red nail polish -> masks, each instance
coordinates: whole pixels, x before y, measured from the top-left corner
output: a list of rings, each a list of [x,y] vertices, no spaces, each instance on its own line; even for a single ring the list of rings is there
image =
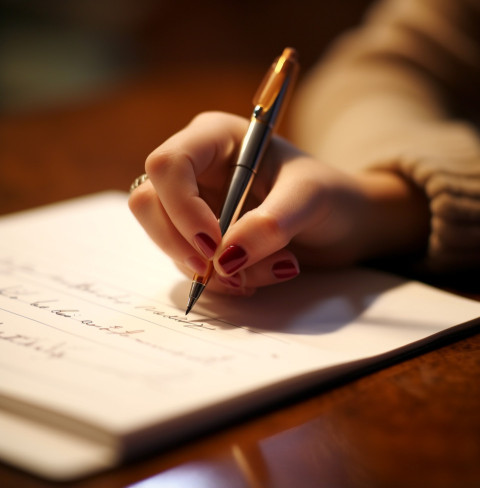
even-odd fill
[[[235,245],[231,245],[223,252],[219,258],[219,264],[223,269],[225,273],[230,274],[234,273],[236,271],[243,265],[248,261],[248,257],[244,249],[239,246]]]
[[[278,279],[289,279],[294,277],[299,274],[299,269],[293,261],[289,260],[284,260],[276,263],[272,266],[272,272],[274,276]]]
[[[194,236],[193,241],[201,253],[208,259],[212,258],[216,250],[217,245],[211,237],[204,233],[199,233]]]

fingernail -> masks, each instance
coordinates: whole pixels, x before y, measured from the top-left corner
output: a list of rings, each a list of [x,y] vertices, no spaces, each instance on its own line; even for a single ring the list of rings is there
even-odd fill
[[[185,260],[185,265],[187,266],[194,272],[201,275],[205,273],[207,268],[207,266],[205,262],[197,256],[191,256]]]
[[[236,274],[229,277],[225,277],[218,275],[217,276],[218,280],[223,284],[230,287],[236,288],[240,288],[241,284],[241,278],[239,274]]]
[[[212,258],[216,250],[217,246],[215,242],[211,237],[204,233],[199,233],[194,236],[193,241],[201,253],[208,259]]]
[[[299,274],[299,270],[297,265],[292,261],[287,259],[287,260],[280,261],[276,263],[272,266],[272,272],[274,276],[278,279],[289,279],[294,277]]]
[[[231,274],[238,270],[242,265],[246,263],[248,257],[244,249],[239,246],[235,245],[231,245],[220,256],[218,261],[220,265],[226,274]]]

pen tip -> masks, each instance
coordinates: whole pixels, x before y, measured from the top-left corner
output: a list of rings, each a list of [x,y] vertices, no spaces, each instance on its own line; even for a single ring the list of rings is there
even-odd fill
[[[196,302],[196,300],[194,298],[190,297],[186,308],[185,315],[186,317],[190,311],[191,311],[193,307]]]
[[[205,287],[205,283],[196,280],[192,282],[192,283],[188,301],[188,303],[185,314],[186,315],[189,313],[197,301]]]

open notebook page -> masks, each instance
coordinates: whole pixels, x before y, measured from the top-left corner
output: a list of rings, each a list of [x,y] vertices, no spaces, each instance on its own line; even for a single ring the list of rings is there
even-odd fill
[[[451,295],[421,284],[364,269],[353,269],[327,273],[304,273],[291,282],[266,289],[249,298],[223,297],[205,292],[187,319],[184,314],[190,283],[149,239],[128,211],[125,193],[104,193],[0,218],[0,409],[0,425],[6,434],[0,437],[0,458],[46,476],[62,479],[81,475],[112,465],[134,452],[166,444],[268,402],[358,366],[355,361],[374,358],[480,316],[480,303]]]

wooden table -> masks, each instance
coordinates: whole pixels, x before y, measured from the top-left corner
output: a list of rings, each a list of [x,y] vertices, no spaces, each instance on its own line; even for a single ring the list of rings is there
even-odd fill
[[[144,487],[302,487],[480,487],[480,337],[477,333],[379,371],[348,382],[309,392],[304,396],[182,444],[98,476],[66,485],[81,488],[128,486],[146,480]],[[192,73],[155,74],[113,91],[105,97],[76,106],[35,113],[4,116],[0,120],[0,214],[108,188],[127,190],[132,180],[143,171],[144,159],[153,148],[203,109],[221,109],[248,115],[250,99],[263,68],[253,66],[242,69],[242,77],[228,69],[199,70],[195,91],[191,90]],[[46,487],[52,484],[0,464],[0,486],[5,487]],[[470,294],[480,299],[478,288]],[[221,77],[223,84],[214,83]]]

